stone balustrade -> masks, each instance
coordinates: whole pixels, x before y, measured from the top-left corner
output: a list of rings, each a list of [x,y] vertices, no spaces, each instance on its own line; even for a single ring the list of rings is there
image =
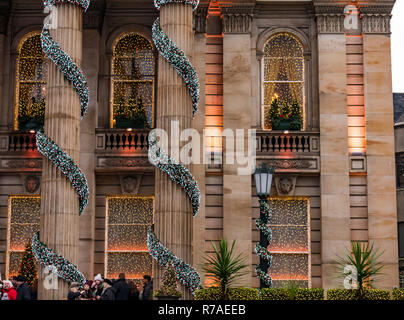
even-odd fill
[[[292,132],[288,133],[278,132],[266,131],[264,132],[257,132],[257,153],[262,154],[271,154],[294,153],[300,154],[307,153],[319,153],[319,132]]]
[[[134,150],[147,151],[148,145],[148,135],[150,130],[146,129],[134,129],[130,130],[120,129],[96,129],[96,150],[98,151],[111,152],[123,150]]]

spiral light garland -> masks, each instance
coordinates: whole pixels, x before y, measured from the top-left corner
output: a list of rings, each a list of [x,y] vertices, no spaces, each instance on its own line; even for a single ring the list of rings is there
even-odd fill
[[[256,265],[256,272],[260,280],[265,283],[266,287],[272,287],[272,279],[268,273],[267,274],[267,270],[272,264],[272,257],[270,253],[267,248],[257,243],[255,249],[255,253],[263,260],[260,265]],[[260,219],[256,219],[256,225],[262,235],[265,237],[269,244],[272,239],[272,234],[271,230],[267,225],[272,216],[266,199],[260,199],[260,211],[262,214]]]
[[[153,40],[156,47],[162,56],[169,62],[179,75],[185,82],[192,100],[193,116],[197,111],[199,100],[199,80],[196,71],[183,51],[161,30],[159,17],[153,24],[152,30]],[[198,213],[200,202],[200,192],[198,184],[188,169],[166,154],[162,149],[158,147],[155,132],[152,132],[149,136],[149,161],[159,169],[167,174],[171,180],[183,188],[188,197],[190,198],[193,210],[193,217]],[[150,255],[162,266],[167,266],[168,262],[171,260],[176,272],[176,277],[183,285],[189,289],[192,294],[200,287],[200,277],[196,270],[190,265],[185,263],[181,258],[177,257],[159,241],[151,227],[148,232],[148,240],[147,242]],[[198,7],[199,0],[155,0],[154,3],[157,9],[164,5],[171,3],[182,3],[188,5],[192,5],[194,10]]]
[[[82,214],[88,202],[89,193],[87,181],[84,175],[72,158],[55,143],[51,138],[47,137],[42,129],[36,132],[37,149],[45,157],[49,159],[66,177],[71,183],[78,195],[79,199],[79,213]],[[66,80],[72,85],[79,97],[81,106],[81,119],[86,114],[88,106],[89,96],[89,89],[84,74],[80,69],[73,61],[59,46],[52,38],[49,31],[50,26],[45,23],[41,35],[41,42],[42,50],[59,69],[63,74]],[[44,267],[51,266],[55,266],[59,277],[68,281],[75,281],[83,284],[86,280],[74,264],[71,263],[60,255],[55,253],[44,244],[39,241],[39,233],[32,238],[32,244],[34,255],[37,260]],[[81,7],[84,13],[87,9],[91,0],[44,0],[44,6],[51,7],[57,4],[73,4]]]

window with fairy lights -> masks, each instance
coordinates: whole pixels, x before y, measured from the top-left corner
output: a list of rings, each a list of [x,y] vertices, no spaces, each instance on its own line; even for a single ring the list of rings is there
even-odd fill
[[[8,219],[7,242],[6,265],[6,278],[9,278],[13,276],[18,275],[20,268],[25,248],[32,238],[35,233],[39,231],[40,215],[40,196],[10,196],[8,200]]]
[[[47,60],[41,48],[40,32],[35,32],[27,35],[22,39],[18,48],[18,52],[16,68],[16,91],[15,114],[15,122],[14,124],[15,130],[35,130],[43,128],[46,99]]]
[[[304,49],[299,39],[291,33],[277,33],[268,39],[264,48],[264,54],[262,68],[263,82],[263,128],[275,130],[301,130],[303,127],[305,98],[304,93],[305,82],[304,79]]]
[[[137,33],[131,33],[120,36],[115,43],[113,50],[111,86],[111,127],[116,128],[128,128],[145,129],[153,127],[154,115],[155,79],[156,60],[155,51],[151,41],[142,35]]]
[[[271,197],[269,200],[269,206],[272,213],[272,217],[268,224],[272,232],[272,239],[268,248],[272,256],[272,265],[268,271],[272,278],[274,287],[286,287],[292,285],[302,287],[311,287],[310,223],[309,202],[309,198],[292,197],[288,198],[280,197]]]
[[[106,248],[105,261],[105,275],[109,278],[118,278],[119,273],[124,272],[127,279],[142,279],[145,274],[152,275],[152,259],[148,252],[147,243],[147,231],[153,222],[153,197],[115,196],[117,197],[107,197],[106,236],[105,244]]]

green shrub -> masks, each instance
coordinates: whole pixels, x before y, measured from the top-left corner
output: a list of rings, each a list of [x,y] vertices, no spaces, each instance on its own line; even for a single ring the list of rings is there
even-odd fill
[[[260,294],[261,300],[289,300],[289,293],[287,288],[262,288]]]
[[[317,288],[295,288],[291,290],[287,288],[265,288],[261,290],[261,300],[324,300],[324,290]]]
[[[195,300],[220,300],[222,296],[222,294],[220,288],[216,287],[212,287],[207,289],[202,289],[195,291]]]
[[[327,299],[330,300],[358,300],[358,294],[359,294],[358,290],[352,289],[331,289],[327,291]],[[364,290],[363,300],[389,300],[390,298],[390,293],[388,290],[372,289],[368,289]]]
[[[232,300],[259,300],[259,293],[257,289],[247,288],[233,288],[229,290],[229,299]]]
[[[247,288],[230,288],[229,291],[229,300],[259,300],[259,294],[257,289]],[[195,300],[221,300],[222,296],[221,291],[219,287],[210,287],[212,288],[196,290],[195,295]]]
[[[295,300],[323,300],[324,298],[324,290],[320,288],[297,288],[296,291]]]
[[[394,300],[404,300],[404,289],[394,289],[392,292],[393,301]]]

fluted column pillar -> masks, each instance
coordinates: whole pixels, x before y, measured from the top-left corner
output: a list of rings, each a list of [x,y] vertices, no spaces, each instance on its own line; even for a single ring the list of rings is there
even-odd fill
[[[181,258],[186,262],[192,265],[192,214],[191,203],[182,188],[170,180],[169,176],[156,168],[155,189],[155,233],[162,243],[177,256]],[[184,129],[191,128],[192,114],[192,102],[184,81],[179,76],[173,67],[160,54],[159,59],[157,118],[157,127],[165,130],[171,138],[171,121],[179,121],[179,132]],[[180,3],[170,3],[160,8],[160,20],[161,28],[174,43],[192,60],[193,41],[192,18],[192,5]],[[154,262],[154,287],[158,288],[161,282],[162,268]],[[171,151],[179,141],[172,144],[169,137],[168,152],[178,160],[178,155]],[[183,297],[187,300],[191,298],[188,290],[182,286]]]
[[[79,203],[77,195],[67,179],[48,159],[44,158],[42,175],[41,208],[40,238],[49,248],[60,254],[65,258],[76,265],[78,264],[78,251],[79,229],[78,225],[79,213]],[[45,134],[55,141],[76,163],[79,159],[80,139],[80,104],[78,95],[53,62],[49,62],[47,93],[47,103],[45,115]],[[81,66],[82,50],[82,9],[78,6],[65,3],[57,6],[57,28],[50,30],[51,36],[79,67]],[[44,276],[40,267],[39,274],[39,300],[59,300],[67,297],[68,289],[66,281],[58,279],[58,290],[46,289],[43,284]]]

